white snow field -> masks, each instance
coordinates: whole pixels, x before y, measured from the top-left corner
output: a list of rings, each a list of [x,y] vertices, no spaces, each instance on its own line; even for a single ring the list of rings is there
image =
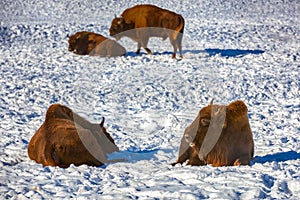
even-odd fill
[[[0,127],[0,199],[210,199],[300,199],[300,75],[300,0],[227,0],[205,1],[201,0],[179,1],[155,0],[151,1],[123,0],[118,1],[64,0],[1,0],[0,5],[0,116],[1,120]],[[77,167],[73,165],[66,169],[55,167],[45,167],[29,159],[27,153],[27,146],[32,136],[43,122],[47,108],[53,103],[60,103],[66,105],[92,122],[100,122],[103,116],[107,119],[105,125],[121,150],[116,156],[126,158],[127,162],[110,163],[100,167],[92,167],[84,165]],[[243,100],[249,108],[249,119],[255,141],[255,156],[250,166],[228,167],[215,167],[209,166],[193,167],[185,165],[172,167],[171,163],[176,161],[181,138],[185,129],[196,117],[200,109],[208,104],[213,97],[218,104],[227,104],[238,99]],[[76,55],[68,51],[68,35],[84,30],[96,32],[108,37],[110,24],[115,14],[120,15],[123,10],[139,3],[150,3],[173,11],[182,15],[185,19],[185,30],[183,40],[183,60],[171,59],[173,49],[168,40],[162,42],[160,38],[151,38],[148,46],[154,54],[148,56],[143,49],[141,55],[135,55],[136,43],[127,38],[121,38],[120,43],[128,49],[125,57],[107,58]]]

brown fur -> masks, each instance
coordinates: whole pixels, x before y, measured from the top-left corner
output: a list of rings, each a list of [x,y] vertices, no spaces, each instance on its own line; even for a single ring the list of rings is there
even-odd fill
[[[99,34],[93,33],[94,32],[81,31],[83,32],[78,32],[75,34],[69,37],[69,45],[68,50],[77,54],[82,55],[104,56],[121,56],[126,54],[126,49],[119,44],[115,41],[107,38]]]
[[[85,164],[93,166],[101,166],[107,159],[106,154],[114,152],[119,150],[112,138],[103,126],[104,121],[100,124],[95,124],[91,123],[72,111],[70,108],[59,104],[52,104],[47,111],[46,117],[44,122],[31,139],[28,146],[28,154],[30,159],[34,160],[38,163],[43,164],[43,166],[51,166],[68,167],[70,164],[79,165]]]
[[[182,163],[188,160],[188,165],[197,165],[195,166],[210,164],[213,166],[226,166],[249,165],[254,153],[254,145],[253,138],[247,114],[247,108],[243,101],[238,100],[229,104],[228,106],[209,105],[201,109],[196,119],[185,131],[185,135],[184,138],[189,137],[191,138],[187,141],[182,138],[179,153],[179,157],[177,162],[173,164]],[[224,122],[221,134],[215,145],[210,152],[206,155],[204,159],[200,161],[198,153],[200,149],[207,132],[211,118],[212,113],[212,109],[217,107],[226,110],[225,122]],[[218,116],[216,118],[218,121]],[[196,128],[197,130],[195,135]]]
[[[146,50],[148,54],[151,54],[151,50],[147,48],[147,44],[150,37],[162,37],[164,41],[168,36],[170,41],[174,49],[172,57],[175,58],[176,56],[177,49],[179,49],[181,59],[182,57],[182,39],[184,28],[184,18],[180,15],[165,9],[163,9],[153,5],[137,5],[133,7],[126,9],[118,19],[118,17],[114,18],[111,24],[110,31],[110,35],[116,38],[117,40],[124,36],[129,37],[138,43],[137,53],[139,53],[142,46]]]

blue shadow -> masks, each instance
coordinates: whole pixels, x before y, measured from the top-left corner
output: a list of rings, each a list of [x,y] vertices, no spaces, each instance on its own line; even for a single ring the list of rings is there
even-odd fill
[[[287,152],[283,152],[272,154],[267,155],[263,156],[255,156],[252,161],[252,164],[258,163],[263,164],[268,162],[272,162],[274,161],[279,162],[283,162],[291,160],[295,160],[300,159],[300,153],[299,153],[295,151],[289,151]]]
[[[143,51],[138,54],[135,53],[137,52],[126,52],[125,56],[128,57],[136,57],[148,55],[149,54],[145,53],[142,49],[141,51]],[[164,51],[166,52],[152,52],[152,55],[172,55],[173,52],[168,52]]]
[[[138,53],[140,54],[136,54],[136,52],[135,52],[129,51],[131,52],[126,52],[125,57],[137,57],[147,55],[146,53],[142,52]]]
[[[223,57],[242,57],[249,54],[253,54],[255,55],[264,53],[266,51],[260,50],[250,50],[232,49],[205,49],[204,51],[210,55],[208,56],[212,56],[219,55]]]
[[[256,55],[264,53],[266,51],[260,50],[250,50],[232,49],[224,49],[212,48],[208,48],[210,49],[198,50],[183,50],[183,56],[184,58],[184,54],[189,53],[194,54],[207,53],[209,57],[219,55],[222,57],[227,57],[225,58],[232,57],[243,57],[243,56],[251,54]],[[139,54],[134,53],[136,52],[128,52],[127,51],[126,56],[133,57],[147,55],[146,53],[142,52]],[[163,52],[153,52],[153,55],[172,55],[173,52],[167,51]]]
[[[172,152],[172,150],[170,149],[153,149],[155,150],[150,150],[134,151],[126,150],[118,152],[114,152],[110,154],[106,155],[108,156],[109,163],[120,162],[136,163],[136,162],[144,160],[152,160],[156,161],[160,159],[157,157],[157,153],[160,151],[165,152],[163,153],[168,154]]]

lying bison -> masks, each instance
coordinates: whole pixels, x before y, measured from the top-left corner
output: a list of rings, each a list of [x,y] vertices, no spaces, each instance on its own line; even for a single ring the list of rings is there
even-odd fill
[[[99,34],[93,33],[94,32],[81,31],[83,32],[78,32],[75,34],[69,37],[69,45],[68,50],[77,54],[82,55],[104,56],[112,57],[117,56],[121,56],[126,54],[126,49],[115,41],[107,38]]]
[[[43,166],[57,166],[65,168],[72,164],[76,165],[76,166],[84,164],[92,166],[101,166],[103,163],[108,162],[106,154],[114,152],[119,150],[111,136],[107,132],[104,126],[104,117],[100,124],[94,124],[89,122],[75,113],[68,107],[58,104],[52,104],[47,111],[45,121],[33,136],[28,146],[28,154],[30,159],[34,160],[38,163],[43,164]]]
[[[184,18],[180,15],[175,13],[168,10],[163,9],[153,5],[137,5],[133,7],[125,10],[121,15],[121,17],[115,17],[112,21],[110,29],[110,36],[114,36],[118,41],[121,37],[126,36],[132,39],[138,43],[137,49],[137,53],[140,53],[140,48],[142,47],[146,50],[148,54],[151,54],[151,50],[147,48],[147,44],[150,37],[162,37],[164,41],[168,37],[174,49],[172,57],[173,58],[177,57],[176,56],[177,49],[179,49],[181,59],[182,57],[182,38],[184,30]]]
[[[181,164],[188,160],[187,164],[197,166],[209,164],[213,166],[226,166],[249,165],[254,153],[254,145],[253,138],[247,115],[247,107],[242,101],[238,100],[229,104],[228,106],[211,104],[201,109],[196,119],[192,123],[191,125],[186,128],[184,135],[181,141],[178,161],[172,165],[179,163]]]

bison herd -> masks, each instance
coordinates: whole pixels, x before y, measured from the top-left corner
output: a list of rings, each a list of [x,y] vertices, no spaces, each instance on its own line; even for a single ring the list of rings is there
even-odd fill
[[[199,166],[205,165],[220,166],[228,166],[249,165],[254,153],[254,145],[253,138],[248,118],[248,110],[243,101],[238,100],[226,105],[217,105],[212,102],[208,105],[200,110],[198,115],[195,119],[185,130],[180,143],[178,158],[172,165],[187,163],[188,165]],[[47,109],[45,120],[41,126],[32,137],[28,145],[28,152],[29,158],[45,166],[56,166],[65,168],[73,164],[77,166],[84,164],[92,166],[100,166],[109,161],[106,155],[120,150],[104,126],[104,117],[101,123],[91,123],[64,105],[54,104]],[[178,49],[182,59],[182,39],[184,27],[184,20],[182,16],[173,12],[158,7],[153,5],[137,5],[124,11],[120,17],[115,17],[111,24],[110,30],[110,35],[118,40],[125,36],[130,38],[137,42],[137,54],[142,47],[149,55],[152,51],[146,46],[150,37],[160,37],[164,40],[168,38],[174,49],[172,58],[175,58]],[[75,34],[69,37],[69,50],[80,55],[119,56],[125,55],[126,49],[113,40],[92,32],[82,31]]]

